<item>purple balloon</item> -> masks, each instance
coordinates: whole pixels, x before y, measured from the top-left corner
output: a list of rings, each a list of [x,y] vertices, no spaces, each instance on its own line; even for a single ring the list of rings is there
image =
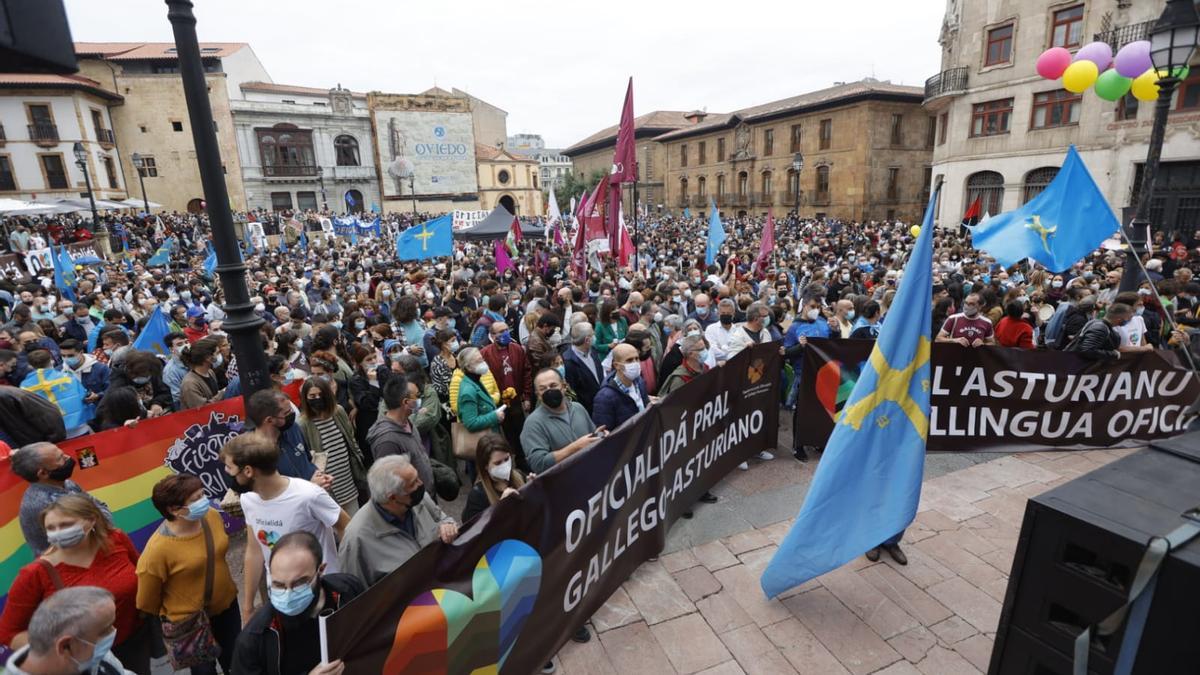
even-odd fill
[[[1112,49],[1107,43],[1099,41],[1094,41],[1080,48],[1075,57],[1076,62],[1084,60],[1091,61],[1096,64],[1099,70],[1103,71],[1112,63],[1113,57]]]
[[[1117,54],[1115,60],[1115,67],[1118,73],[1125,77],[1135,78],[1154,67],[1150,55],[1151,41],[1137,41],[1124,46]]]

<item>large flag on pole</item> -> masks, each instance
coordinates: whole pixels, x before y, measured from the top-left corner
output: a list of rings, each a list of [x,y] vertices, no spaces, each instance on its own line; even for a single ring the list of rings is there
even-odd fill
[[[610,178],[610,183],[620,184],[636,182],[638,177],[636,154],[635,131],[635,121],[633,113],[633,99],[632,76],[628,82],[627,90],[623,104]]]
[[[156,251],[153,255],[147,262],[147,266],[165,266],[169,264],[170,253],[174,244],[174,238],[169,236]]]
[[[981,197],[977,197],[969,206],[963,217],[962,223],[963,225],[972,226],[978,224],[980,221],[980,215],[982,211]]]
[[[400,234],[397,240],[397,256],[401,261],[424,260],[444,256],[449,256],[453,254],[452,231],[452,214],[447,214],[408,228]]]
[[[553,183],[551,183],[548,197],[546,225],[544,229],[544,238],[549,240],[550,236],[550,230],[562,222],[562,216],[558,206]]]
[[[898,319],[886,321],[848,400],[840,413],[796,520],[759,580],[769,598],[833,570],[898,534],[914,520],[919,501],[930,412],[930,381],[933,209],[937,199],[936,189],[927,207],[924,222],[909,259],[890,313]]]
[[[1044,191],[1016,210],[996,215],[972,229],[973,247],[987,251],[1001,265],[1007,267],[1030,257],[1053,272],[1062,272],[1093,251],[1121,227],[1119,222],[1072,144],[1069,148],[1061,169]]]
[[[706,264],[710,265],[714,263],[722,245],[726,239],[726,233],[721,222],[717,208],[715,204],[715,199],[710,199],[710,213],[708,235],[706,249]]]
[[[772,210],[769,210],[760,245],[760,251],[754,265],[754,274],[766,275],[768,264],[775,247],[775,237],[774,233],[775,227]]]
[[[59,247],[57,253],[51,245],[50,255],[53,268],[55,286],[60,290],[63,297],[73,302],[77,299],[73,289],[76,281],[74,262],[67,252],[64,245]]]
[[[509,257],[505,244],[502,240],[498,239],[494,241],[494,253],[497,269],[497,273],[501,275],[508,269],[516,270],[516,266]]]
[[[150,316],[145,325],[133,344],[133,349],[150,351],[160,355],[170,354],[170,346],[166,344],[166,337],[170,330],[167,319],[162,311],[162,306],[158,305]]]
[[[207,255],[204,264],[204,269],[207,276],[212,277],[214,276],[216,267],[218,263],[217,256],[210,240],[207,244]]]

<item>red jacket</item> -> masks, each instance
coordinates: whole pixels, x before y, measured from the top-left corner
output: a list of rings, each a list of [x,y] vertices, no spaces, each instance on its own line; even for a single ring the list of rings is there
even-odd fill
[[[493,343],[481,348],[481,354],[495,379],[502,396],[505,389],[511,387],[517,392],[517,402],[533,401],[532,376],[524,348],[516,342],[512,342],[505,348]]]
[[[998,344],[1005,347],[1014,347],[1024,349],[1034,349],[1033,334],[1033,329],[1027,322],[1005,316],[999,322],[995,330],[995,336]]]

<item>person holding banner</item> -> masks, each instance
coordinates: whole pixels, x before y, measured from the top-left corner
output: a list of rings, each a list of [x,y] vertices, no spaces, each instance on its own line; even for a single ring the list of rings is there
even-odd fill
[[[543,473],[559,462],[584,449],[604,436],[605,429],[595,425],[582,404],[570,401],[566,395],[566,383],[562,375],[551,367],[540,371],[533,381],[534,390],[540,404],[527,418],[521,432],[521,445],[527,456],[531,473]]]

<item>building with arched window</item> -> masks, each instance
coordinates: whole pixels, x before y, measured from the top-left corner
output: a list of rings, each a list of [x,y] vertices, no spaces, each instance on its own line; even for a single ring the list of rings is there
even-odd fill
[[[378,178],[372,146],[372,133],[365,95],[340,88],[322,89],[248,81],[240,86],[244,99],[231,102],[244,188],[249,208],[312,210],[328,209],[337,213],[355,213],[380,209]]]
[[[1133,42],[1149,39],[1150,29],[1163,11],[1167,0],[1085,2],[1081,0],[1047,3],[1043,0],[948,0],[939,39],[942,54],[941,71],[926,81],[923,107],[935,121],[929,130],[933,142],[933,174],[946,176],[936,216],[940,225],[956,225],[978,196],[985,212],[996,214],[1018,208],[1042,192],[1058,172],[1069,146],[1073,144],[1118,218],[1127,223],[1137,202],[1155,106],[1127,96],[1115,102],[1106,101],[1090,90],[1076,95],[1061,88],[1061,83],[1042,79],[1036,72],[1036,59],[1049,47],[1063,47],[1073,52],[1089,42],[1102,41],[1116,51]],[[1151,228],[1191,230],[1200,226],[1200,212],[1191,205],[1200,203],[1200,136],[1195,131],[1200,111],[1200,69],[1193,68],[1193,74],[1180,85],[1171,103],[1151,217]]]

